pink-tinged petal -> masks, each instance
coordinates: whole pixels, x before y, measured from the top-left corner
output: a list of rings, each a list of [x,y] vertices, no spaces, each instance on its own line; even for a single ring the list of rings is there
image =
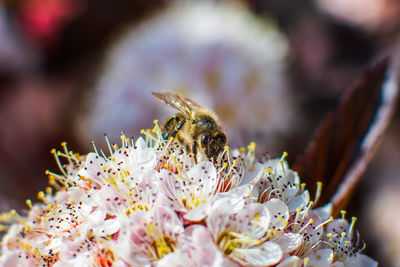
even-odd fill
[[[148,265],[157,261],[179,249],[179,243],[178,239],[184,230],[182,222],[178,217],[174,211],[164,206],[157,205],[148,211],[142,211],[133,213],[122,223],[121,228],[122,230],[117,241],[124,250],[120,252],[122,258],[134,266]]]
[[[3,267],[34,267],[35,265],[35,261],[30,258],[26,259],[24,252],[20,251],[16,251],[6,254],[0,258],[0,266]],[[19,256],[20,254],[21,252],[21,256]]]
[[[173,210],[167,207],[163,206],[157,206],[154,211],[153,216],[153,223],[162,230],[163,233],[169,236],[174,236],[175,234],[183,232],[183,228],[182,221],[181,221]]]
[[[215,244],[210,233],[207,228],[201,225],[193,225],[186,228],[181,240],[181,245],[182,249],[191,260],[191,264],[186,266],[196,266],[200,267],[204,266],[217,267],[239,267],[238,264],[225,257]]]
[[[173,266],[180,267],[198,266],[193,264],[192,260],[189,258],[187,254],[182,252],[183,251],[176,251],[176,252],[168,254],[158,261],[156,262],[155,267],[159,267]]]
[[[96,264],[95,260],[93,258],[94,255],[92,255],[88,252],[84,253],[80,253],[75,257],[57,262],[52,266],[55,267],[76,267],[91,266],[95,266]]]
[[[282,258],[283,254],[281,249],[279,245],[275,243],[271,242],[265,242],[259,246],[243,249],[235,248],[230,255],[230,257],[239,263],[245,266],[271,266],[278,263]]]

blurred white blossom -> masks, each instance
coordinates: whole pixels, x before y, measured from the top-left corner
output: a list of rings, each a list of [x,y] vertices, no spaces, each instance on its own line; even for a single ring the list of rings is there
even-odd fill
[[[130,28],[111,46],[111,50],[106,56],[102,73],[89,100],[89,115],[83,115],[81,123],[84,135],[91,140],[93,136],[101,137],[105,131],[112,140],[118,140],[121,128],[127,133],[134,133],[143,128],[152,127],[148,123],[154,118],[164,118],[172,111],[165,106],[161,105],[150,95],[151,91],[173,91],[190,98],[196,99],[199,104],[215,111],[220,118],[229,137],[229,144],[243,144],[263,136],[263,140],[269,140],[269,150],[274,143],[273,139],[295,125],[292,119],[295,109],[286,85],[284,81],[285,63],[288,47],[287,41],[272,21],[267,22],[256,17],[245,6],[226,1],[178,1],[156,16]]]

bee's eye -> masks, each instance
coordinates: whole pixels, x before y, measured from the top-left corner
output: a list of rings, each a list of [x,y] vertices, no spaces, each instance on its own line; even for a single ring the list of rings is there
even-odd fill
[[[203,135],[201,138],[201,144],[203,145],[207,144],[207,143],[209,139],[209,135]]]

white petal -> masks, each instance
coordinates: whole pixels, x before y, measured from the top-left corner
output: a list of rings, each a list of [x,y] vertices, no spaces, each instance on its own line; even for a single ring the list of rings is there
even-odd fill
[[[225,230],[227,224],[232,224],[229,217],[233,214],[238,212],[244,208],[244,200],[242,199],[224,198],[220,198],[214,202],[208,212],[208,216],[206,220],[207,222],[207,226],[214,236],[214,238],[218,238],[217,237],[221,231]]]
[[[291,199],[288,204],[289,212],[294,212],[298,208],[302,209],[307,205],[310,200],[309,192],[306,190],[300,194]]]
[[[210,185],[213,187],[211,188],[203,188],[203,189],[208,191],[209,190],[214,188],[214,187],[217,183],[216,170],[214,166],[211,162],[207,161],[203,161],[192,167],[186,174],[188,176],[189,180],[197,184],[201,184]]]
[[[303,262],[302,259],[296,256],[290,256],[277,265],[277,267],[301,267]]]
[[[326,231],[328,233],[340,233],[348,230],[349,228],[349,223],[344,219],[336,219],[331,222],[327,224]]]
[[[114,219],[107,219],[109,220],[105,220],[104,224],[99,227],[99,233],[97,233],[101,236],[105,236],[113,234],[117,232],[120,228],[120,223],[118,220]]]
[[[272,199],[268,201],[263,204],[269,209],[271,216],[271,221],[270,225],[276,227],[273,229],[282,229],[287,226],[287,221],[289,216],[289,212],[288,208],[285,203],[278,199]]]
[[[270,225],[271,219],[271,215],[267,207],[260,203],[251,203],[244,206],[241,210],[236,213],[236,218],[238,218],[237,222],[231,226],[236,225],[236,231],[240,233],[244,233],[252,238],[257,239],[262,239],[266,231]]]
[[[207,215],[207,211],[210,206],[209,204],[203,204],[205,205],[200,205],[195,208],[191,210],[186,214],[185,213],[184,217],[186,220],[194,222],[198,222],[204,219]]]
[[[261,245],[256,247],[245,249],[234,249],[229,256],[234,260],[243,265],[248,266],[269,266],[273,265],[277,263],[281,260],[283,254],[281,249],[279,245],[273,242],[265,242]]]
[[[104,177],[103,167],[107,166],[106,165],[106,162],[104,158],[99,156],[95,153],[92,152],[87,155],[85,163],[85,168],[82,168],[79,172],[78,170],[78,175],[80,175],[92,180],[100,184],[104,184]]]
[[[264,171],[263,165],[259,163],[255,163],[254,166],[255,167],[251,170],[249,170],[246,168],[243,174],[243,177],[241,181],[240,185],[247,185],[251,183],[257,183],[257,178],[259,178],[261,177],[260,173],[261,175]]]
[[[287,254],[293,251],[299,247],[302,241],[302,237],[300,234],[294,233],[282,233],[278,238],[273,240],[275,243],[279,244],[282,249],[284,254]]]
[[[365,255],[361,254],[356,254],[358,255],[349,258],[344,262],[344,266],[349,267],[377,267],[378,265],[378,263],[369,257]]]
[[[149,147],[147,146],[146,142],[143,137],[139,137],[136,141],[135,145],[137,150],[139,150],[140,151],[145,149]]]
[[[157,156],[153,148],[148,148],[148,149],[141,151],[136,149],[132,151],[132,152],[131,156],[129,160],[131,164],[132,169],[134,170],[136,169],[137,171],[146,170],[153,168],[155,165],[157,158]]]
[[[334,262],[334,263],[329,266],[331,267],[345,267],[345,265],[341,262],[338,261]]]
[[[309,263],[311,266],[320,267],[324,267],[328,266],[332,263],[334,256],[334,254],[332,250],[330,249],[321,249],[319,250],[318,250],[309,255],[308,258],[310,259]]]
[[[327,204],[319,208],[313,210],[318,217],[323,221],[327,220],[331,215],[332,213],[332,204],[330,203]]]

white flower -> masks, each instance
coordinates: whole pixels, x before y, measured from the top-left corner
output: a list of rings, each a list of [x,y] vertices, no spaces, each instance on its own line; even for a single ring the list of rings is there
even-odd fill
[[[115,240],[120,247],[119,256],[126,262],[135,266],[151,265],[152,262],[155,262],[178,249],[178,236],[183,233],[184,229],[182,223],[173,210],[165,206],[157,206],[148,211],[140,211],[129,216],[123,224],[117,238]]]
[[[170,204],[171,208],[184,214],[184,218],[191,221],[201,221],[206,216],[205,212],[209,205],[212,201],[218,191],[218,187],[220,184],[216,169],[212,163],[207,161],[203,161],[193,167],[188,171],[179,176],[165,169],[160,171],[160,179],[164,193],[164,201]]]
[[[273,242],[268,241],[270,236],[277,224],[281,225],[278,218],[273,217],[274,212],[270,212],[271,207],[257,203],[247,203],[244,199],[240,200],[227,198],[221,198],[215,202],[209,211],[207,222],[207,226],[212,233],[215,242],[220,249],[229,257],[233,260],[245,266],[269,266],[279,262],[282,257],[282,251],[279,245]]]

